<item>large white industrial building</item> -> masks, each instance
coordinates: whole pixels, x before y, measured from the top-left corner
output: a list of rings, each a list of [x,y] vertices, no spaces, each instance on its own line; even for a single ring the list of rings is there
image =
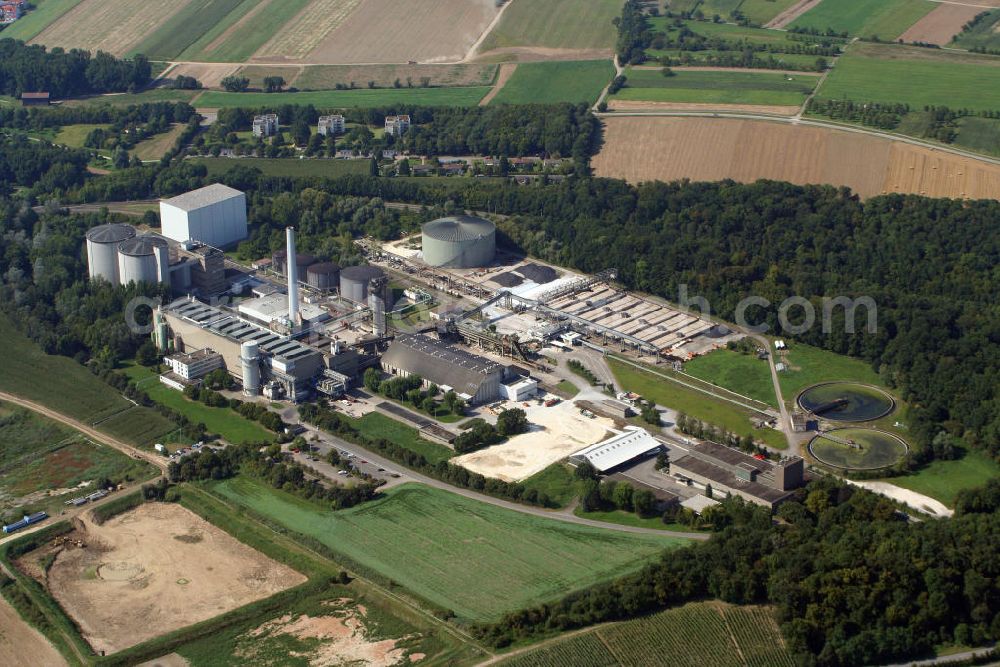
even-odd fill
[[[229,246],[247,237],[247,207],[245,193],[221,184],[213,184],[160,202],[161,230],[163,235],[178,242],[193,240],[218,248]]]

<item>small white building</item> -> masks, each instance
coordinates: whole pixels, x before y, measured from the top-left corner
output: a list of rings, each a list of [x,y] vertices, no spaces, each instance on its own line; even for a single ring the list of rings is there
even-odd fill
[[[345,132],[345,116],[338,114],[335,115],[319,116],[317,131],[319,135],[328,136],[342,134]]]
[[[703,495],[695,495],[681,502],[681,506],[692,511],[696,514],[700,516],[704,511],[710,507],[719,505],[720,502]]]
[[[501,389],[502,393],[506,399],[514,402],[525,401],[535,397],[538,392],[539,381],[530,377],[518,377],[511,381],[502,384]]]
[[[650,456],[662,450],[662,444],[647,431],[639,427],[631,426],[608,439],[590,446],[571,455],[570,462],[577,462],[588,461],[599,471],[604,473],[626,463],[642,457]]]
[[[217,183],[160,202],[161,228],[163,236],[182,243],[194,240],[213,247],[220,248],[235,244],[248,236],[246,195],[239,190]]]
[[[273,323],[286,321],[288,317],[288,297],[282,293],[277,292],[258,298],[245,300],[238,305],[238,312],[250,319],[269,327]],[[330,319],[330,315],[328,311],[317,305],[299,302],[299,311],[303,324],[314,324]]]
[[[411,120],[409,115],[399,115],[395,116],[387,116],[385,119],[385,134],[392,136],[400,136],[406,132],[411,126]]]
[[[187,381],[195,380],[203,377],[213,371],[224,366],[224,361],[222,356],[210,349],[206,348],[189,353],[180,353],[164,358],[164,363],[169,366],[174,374]]]
[[[268,137],[276,135],[280,129],[279,121],[277,114],[266,114],[255,116],[252,125],[252,132],[255,137]]]

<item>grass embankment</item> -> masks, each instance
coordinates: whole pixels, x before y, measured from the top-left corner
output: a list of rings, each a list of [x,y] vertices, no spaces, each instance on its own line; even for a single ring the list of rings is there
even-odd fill
[[[764,359],[759,359],[754,355],[726,349],[719,349],[691,360],[684,365],[684,372],[695,377],[712,383],[777,408],[778,404],[775,394],[768,361]]]
[[[0,390],[38,403],[87,424],[96,424],[96,428],[114,437],[131,443],[148,446],[176,430],[178,426],[152,409],[134,406],[88,370],[67,357],[46,354],[36,345],[17,331],[6,317],[0,316],[0,336],[5,342],[5,352],[0,358]]]
[[[475,106],[490,91],[490,87],[478,86],[447,88],[410,88],[362,89],[342,91],[323,91],[272,93],[236,93],[209,91],[202,94],[197,101],[198,107],[211,108],[240,107],[275,107],[283,105],[313,105],[321,109],[344,108],[365,108],[401,104],[428,106]]]
[[[664,523],[659,516],[647,517],[641,517],[634,513],[621,510],[600,511],[586,512],[579,507],[574,510],[575,515],[582,518],[621,525],[666,531],[687,532],[698,532],[696,529],[676,523]]]
[[[193,158],[190,162],[205,165],[208,171],[208,176],[214,178],[225,174],[229,169],[239,166],[259,169],[265,176],[292,177],[322,177],[333,178],[355,174],[368,174],[370,169],[369,160],[313,159],[283,158]]]
[[[955,36],[951,46],[965,49],[980,48],[991,50],[1000,49],[1000,9],[983,12],[987,15],[976,23],[971,30],[961,32]]]
[[[721,71],[675,70],[673,76],[663,76],[659,70],[630,68],[626,71],[627,85],[609,98],[613,100],[710,104],[732,104],[782,106],[800,106],[819,82],[818,75],[806,73],[787,74],[765,71]]]
[[[610,60],[573,62],[540,62],[519,64],[515,72],[490,103],[491,105],[506,104],[532,104],[568,102],[573,103],[584,102],[591,104],[596,101],[604,87],[610,82],[614,75],[614,68]]]
[[[619,386],[625,390],[635,392],[658,405],[667,407],[710,424],[714,424],[739,435],[751,434],[754,438],[778,449],[783,449],[788,446],[784,436],[780,431],[768,428],[754,428],[750,421],[750,412],[738,406],[629,365],[610,357],[607,361]]]
[[[876,36],[884,41],[893,41],[924,16],[937,7],[936,3],[923,0],[823,0],[821,3],[803,14],[794,21],[790,27],[814,28],[822,32],[831,28],[837,32],[847,32],[850,36],[867,37]]]
[[[447,446],[421,438],[418,430],[380,413],[372,412],[358,418],[345,417],[361,434],[370,439],[385,439],[423,456],[429,463],[436,464],[454,457],[456,453]]]
[[[1000,464],[981,452],[972,450],[962,452],[961,459],[950,461],[934,461],[918,471],[908,475],[891,478],[884,480],[893,484],[931,497],[951,507],[959,491],[981,486],[993,478],[1000,477]]]
[[[137,365],[131,365],[124,368],[122,372],[134,380],[141,389],[155,402],[175,410],[184,415],[193,423],[204,423],[209,433],[216,434],[228,442],[235,444],[258,442],[271,442],[274,438],[274,434],[256,422],[248,419],[228,407],[211,407],[199,402],[188,399],[180,392],[161,383],[153,370]]]
[[[340,512],[322,510],[306,502],[243,477],[214,484],[214,491],[317,541],[367,570],[396,582],[421,597],[468,620],[496,619],[502,613],[548,600],[568,592],[634,570],[667,547],[682,545],[685,541],[664,536],[633,535],[573,525],[502,509],[442,491],[411,484],[389,490],[383,499]]]

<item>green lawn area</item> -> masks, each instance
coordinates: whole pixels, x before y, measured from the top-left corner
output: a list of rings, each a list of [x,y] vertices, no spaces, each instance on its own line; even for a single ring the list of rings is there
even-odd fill
[[[387,491],[385,498],[335,513],[241,476],[212,485],[217,493],[315,540],[361,565],[391,580],[436,605],[454,611],[461,619],[483,621],[498,618],[501,614],[552,599],[612,577],[633,571],[657,557],[665,548],[681,546],[687,541],[664,536],[636,535],[580,526],[523,514],[412,483]]]
[[[184,101],[191,102],[200,91],[178,90],[166,88],[155,88],[139,93],[131,94],[127,93],[103,95],[65,100],[63,104],[67,106],[87,106],[107,104],[113,106],[126,106],[147,103]]]
[[[735,42],[740,41],[772,46],[787,46],[800,45],[803,43],[792,39],[789,33],[785,31],[760,28],[738,25],[730,23],[716,23],[709,20],[688,20],[683,23],[687,28],[696,34],[711,38],[720,38]],[[656,30],[661,31],[670,27],[676,31],[672,26],[674,19],[660,17],[649,20],[651,24]],[[776,6],[780,4],[776,2],[767,3]]]
[[[793,402],[801,390],[816,383],[835,380],[850,380],[882,387],[884,386],[878,375],[867,362],[799,343],[786,341],[789,347],[786,353],[776,353],[772,346],[771,353],[777,355],[775,361],[785,363],[787,369],[778,373],[780,388],[786,401]]]
[[[1000,109],[1000,58],[962,54],[894,45],[853,45],[831,72],[818,92],[819,97],[827,99],[849,99],[862,102],[906,103],[917,110],[930,105],[945,105],[954,109],[991,110]]]
[[[949,506],[953,506],[956,495],[960,490],[982,486],[990,479],[1000,476],[1000,464],[981,452],[974,450],[965,451],[962,458],[952,461],[934,461],[915,473],[885,480],[893,484],[930,496]]]
[[[911,26],[935,8],[938,4],[925,0],[823,0],[820,4],[802,15],[792,23],[790,27],[802,27],[815,28],[822,31],[832,28],[838,32],[846,31],[849,35],[863,37],[877,36],[885,41],[895,40]]]
[[[583,102],[592,103],[596,101],[604,87],[610,82],[614,75],[614,69],[610,60],[595,60],[591,61],[522,63],[518,65],[514,73],[493,99],[490,104],[529,104],[534,103]]]
[[[319,108],[364,108],[398,104],[405,104],[429,106],[475,106],[490,91],[490,87],[480,86],[447,88],[410,88],[362,89],[342,91],[319,91],[288,93],[234,93],[215,91],[205,92],[197,101],[198,108],[249,107],[274,107],[287,104],[296,105],[313,105]]]
[[[258,168],[265,176],[309,177],[309,176],[333,178],[353,174],[368,174],[370,169],[369,160],[309,159],[287,158],[194,158],[191,162],[204,164],[208,170],[208,177],[218,177],[236,166]]]
[[[739,435],[752,434],[754,438],[762,441],[772,447],[783,449],[788,446],[783,433],[769,428],[753,429],[748,412],[739,407],[712,397],[695,390],[628,365],[609,357],[607,361],[618,383],[624,390],[636,392],[659,405],[668,407],[708,423],[714,424]]]
[[[33,9],[29,10],[23,17],[4,29],[0,38],[10,38],[28,41],[37,35],[49,25],[82,1],[80,0],[32,0]]]
[[[0,316],[0,334],[5,344],[4,354],[0,356],[0,390],[34,401],[88,424],[100,422],[96,428],[134,444],[149,444],[150,438],[175,431],[178,426],[154,410],[143,407],[134,407],[116,391],[85,368],[67,357],[46,354],[36,345],[17,331],[6,317]],[[130,436],[140,424],[146,437],[135,439]],[[114,419],[102,421],[114,415]]]
[[[180,392],[161,383],[153,371],[142,366],[132,365],[125,368],[121,371],[135,380],[138,386],[149,395],[152,400],[183,414],[194,423],[204,423],[209,433],[216,434],[228,442],[235,444],[250,442],[272,442],[275,435],[256,422],[247,419],[228,407],[211,407],[187,398]]]
[[[254,16],[254,20],[244,22],[240,27],[223,38],[223,34],[249,11],[261,4],[259,0],[244,0],[235,10],[202,34],[181,54],[180,59],[194,61],[233,62],[244,62],[279,31],[284,24],[298,13],[308,4],[310,0],[284,0],[265,4]]]
[[[702,66],[715,66],[717,62],[709,59],[724,56],[731,56],[739,52],[712,50],[695,51],[663,50],[649,49],[645,52],[652,57],[659,57],[666,56],[677,59],[688,57],[692,58],[691,62],[684,61],[676,67]],[[805,72],[814,70],[817,59],[816,55],[776,53],[769,53],[765,52],[760,54],[760,58],[772,58],[779,62],[783,68]],[[754,71],[771,71],[762,69]]]
[[[778,408],[768,362],[755,356],[726,349],[720,349],[686,362],[683,369],[688,374],[768,404]]]
[[[691,532],[698,532],[691,528],[675,523],[664,523],[660,517],[641,517],[632,512],[620,510],[585,512],[578,506],[574,511],[575,516],[592,520],[622,525],[668,531]]]
[[[957,123],[958,129],[955,145],[976,151],[992,155],[1000,155],[1000,119],[972,117],[961,118]]]
[[[450,459],[456,455],[454,451],[447,446],[426,440],[420,437],[418,430],[380,413],[373,412],[356,419],[344,416],[356,428],[366,437],[374,439],[384,439],[422,455],[429,462],[433,464]]]
[[[76,148],[82,148],[87,137],[93,130],[100,128],[108,129],[111,125],[101,124],[81,124],[77,125],[69,125],[61,127],[52,140],[55,143]]]
[[[530,46],[572,49],[611,49],[615,42],[615,29],[611,21],[620,15],[623,3],[619,0],[552,0],[536,1],[514,0],[511,6],[505,10],[503,16],[484,41],[480,49],[480,54],[499,48]]]
[[[234,11],[244,4],[244,0],[192,0],[171,16],[150,35],[133,49],[133,53],[142,53],[153,59],[172,60],[195,42],[210,29],[214,31],[220,24],[228,26],[243,16],[243,13]]]
[[[664,77],[658,69],[640,69],[632,68],[626,71],[627,83],[612,99],[636,101],[741,104],[792,106],[801,105],[818,81],[818,76],[803,73],[790,76],[780,73],[761,71],[731,72],[727,71],[695,71],[675,70],[675,76]]]
[[[986,11],[986,17],[978,22],[971,31],[958,33],[951,45],[955,47],[967,49],[977,48],[984,48],[988,50],[1000,49],[1000,9]]]
[[[571,398],[577,395],[580,391],[576,384],[567,380],[561,380],[556,387],[561,391],[566,393]]]
[[[540,494],[546,494],[556,504],[561,507],[568,505],[578,494],[579,488],[578,481],[574,474],[574,469],[566,463],[556,463],[520,482],[525,489],[534,489]]]

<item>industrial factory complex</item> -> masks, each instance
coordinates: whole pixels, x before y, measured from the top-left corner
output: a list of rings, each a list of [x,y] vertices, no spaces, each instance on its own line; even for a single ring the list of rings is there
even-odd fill
[[[588,389],[585,402],[563,401],[549,393],[552,369],[541,353],[545,349],[613,351],[659,362],[689,358],[723,345],[729,334],[706,319],[615,287],[613,268],[594,275],[577,274],[498,251],[494,222],[471,215],[448,216],[425,223],[418,235],[383,245],[366,238],[357,244],[367,263],[342,267],[332,259],[298,251],[295,229],[287,228],[284,247],[246,266],[227,260],[223,250],[247,237],[246,196],[226,186],[214,185],[161,202],[161,233],[142,233],[126,224],[108,224],[89,230],[86,243],[91,278],[118,284],[141,282],[168,284],[175,296],[154,312],[154,339],[168,369],[160,381],[179,390],[199,382],[209,373],[222,368],[240,383],[243,395],[301,402],[320,395],[335,398],[359,389],[364,370],[376,368],[384,378],[419,376],[424,386],[455,394],[475,415],[488,416],[506,401],[525,407],[534,429],[502,445],[455,459],[470,470],[508,480],[519,480],[559,460],[590,464],[609,475],[663,452],[667,442],[627,421],[634,413],[629,405]],[[801,460],[772,464],[711,443],[672,452],[672,484],[714,489],[774,507],[802,482]],[[450,443],[458,434],[397,406],[388,412],[410,422],[436,441]]]

